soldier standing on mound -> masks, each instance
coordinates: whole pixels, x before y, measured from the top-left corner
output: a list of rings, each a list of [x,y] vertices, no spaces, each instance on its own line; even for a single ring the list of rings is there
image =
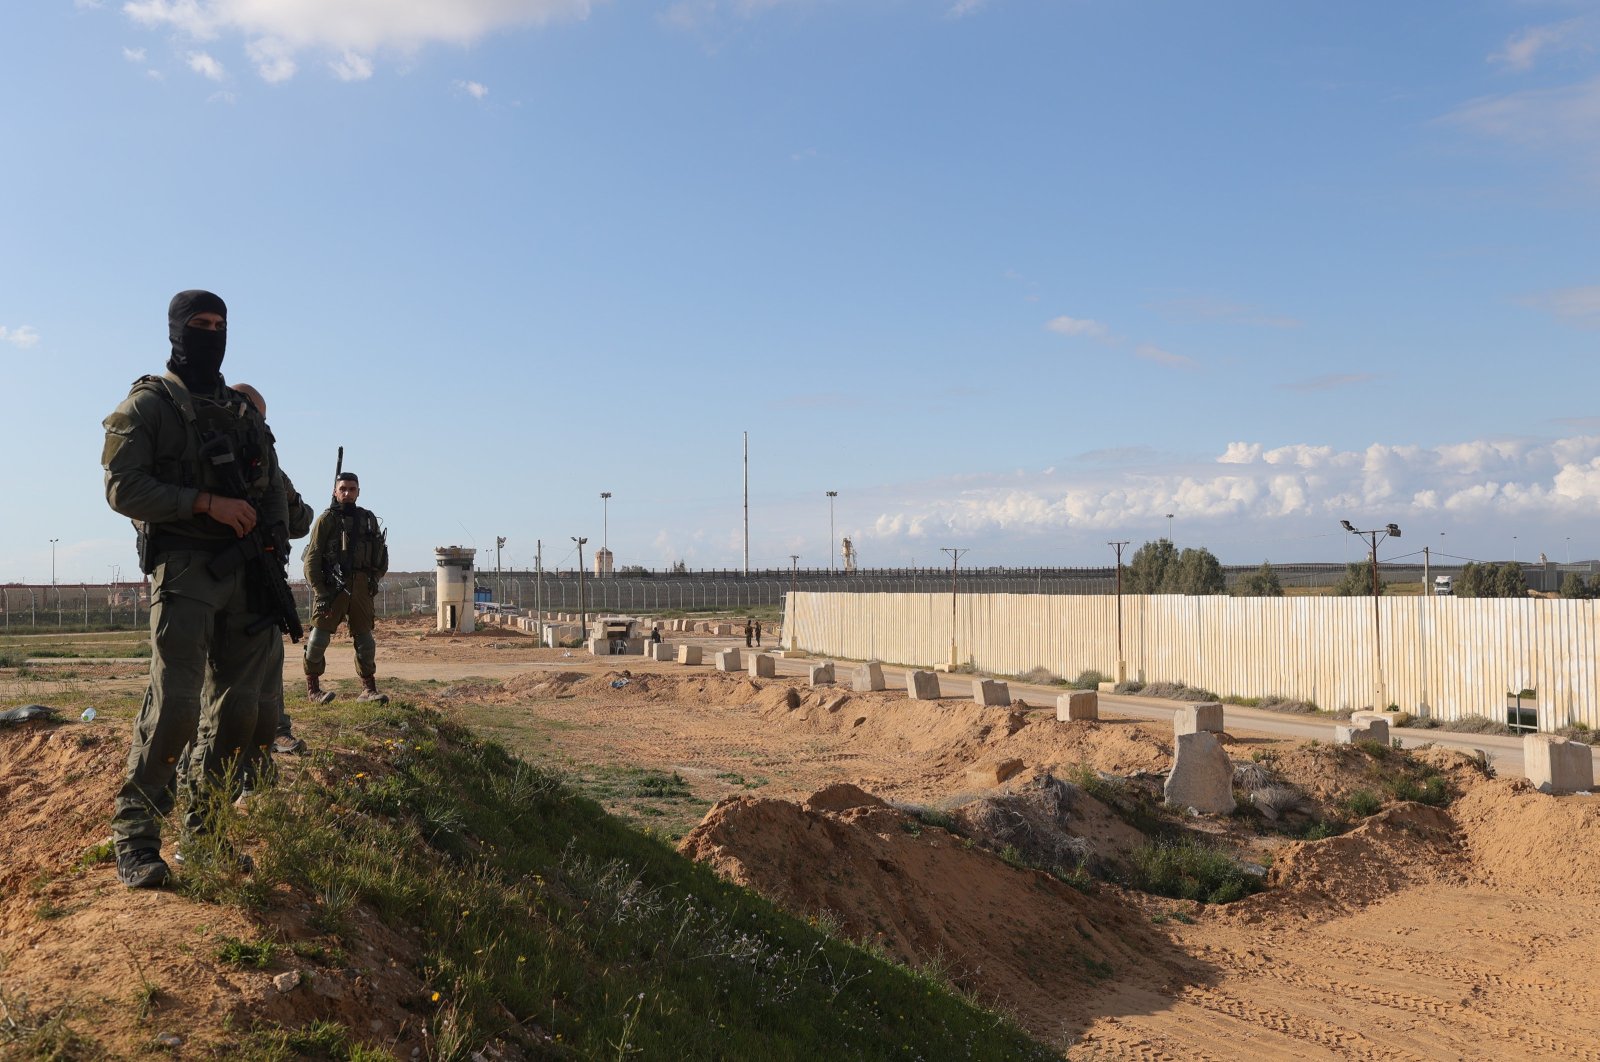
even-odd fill
[[[204,828],[198,811],[201,787],[235,778],[256,729],[260,690],[280,633],[274,627],[273,571],[288,558],[286,495],[270,433],[249,399],[226,385],[220,371],[226,347],[227,307],[211,292],[190,289],[174,296],[169,306],[170,357],[164,374],[140,377],[125,400],[104,420],[105,493],[110,506],[138,526],[140,570],[153,577],[150,621],[152,652],[150,684],[134,727],[126,774],[115,801],[112,825],[119,881],[133,889],[159,886],[170,871],[160,853],[162,825],[181,786],[191,799],[184,825],[191,832]],[[177,778],[180,753],[193,741],[187,776]],[[291,611],[282,622],[299,626]]]
[[[333,505],[317,517],[303,555],[305,576],[315,591],[312,629],[305,648],[304,665],[308,698],[315,703],[329,703],[336,695],[321,688],[320,679],[325,670],[325,652],[340,623],[347,619],[353,640],[357,670],[364,688],[357,700],[387,702],[387,697],[377,691],[374,634],[375,598],[388,566],[386,535],[374,513],[355,504],[360,492],[358,476],[342,471],[335,482]]]

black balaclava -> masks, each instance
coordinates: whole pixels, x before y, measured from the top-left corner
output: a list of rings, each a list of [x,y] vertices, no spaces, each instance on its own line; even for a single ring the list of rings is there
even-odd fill
[[[226,305],[220,297],[210,292],[196,289],[183,291],[174,296],[169,305],[169,335],[172,353],[167,364],[168,369],[180,378],[192,392],[213,392],[220,383],[220,369],[225,353],[226,331],[213,331],[188,327],[189,320],[198,313],[216,313],[227,319]]]

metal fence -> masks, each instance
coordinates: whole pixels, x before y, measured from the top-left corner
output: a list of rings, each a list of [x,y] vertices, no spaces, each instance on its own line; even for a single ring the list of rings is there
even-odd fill
[[[789,592],[867,594],[948,593],[952,584],[949,568],[876,568],[849,572],[811,569],[669,571],[630,570],[602,577],[583,576],[583,605],[586,610],[631,613],[716,610],[734,612],[758,606],[782,607]],[[27,628],[51,630],[138,626],[148,622],[148,584],[127,581],[107,584],[13,585],[0,587],[0,629]],[[962,568],[955,584],[961,594],[1110,595],[1116,589],[1116,569],[1109,566],[1080,568]],[[527,610],[574,612],[579,610],[579,577],[575,570],[542,572],[476,572],[476,582],[496,602]],[[378,615],[434,614],[435,572],[393,572],[384,580],[376,604]],[[1273,565],[1284,588],[1332,587],[1345,576],[1346,566],[1335,562]],[[1568,571],[1591,576],[1593,563],[1569,565],[1522,565],[1530,588],[1554,592]],[[1379,568],[1384,583],[1421,583],[1426,573],[1420,564],[1385,563]],[[290,583],[304,618],[309,618],[313,593],[309,583]],[[1258,571],[1259,565],[1223,566],[1229,587]],[[1460,575],[1460,566],[1434,566],[1426,574]]]

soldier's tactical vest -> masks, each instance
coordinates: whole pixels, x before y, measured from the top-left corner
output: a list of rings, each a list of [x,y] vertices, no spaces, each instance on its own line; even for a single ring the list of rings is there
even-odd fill
[[[332,545],[345,571],[373,573],[386,570],[388,561],[386,535],[374,513],[358,506],[353,515],[346,515],[336,506],[329,511],[338,522],[339,535]]]
[[[168,400],[195,430],[187,434],[182,455],[159,454],[152,475],[161,482],[203,490],[256,503],[266,495],[271,476],[266,457],[269,445],[266,427],[247,398],[227,388],[217,397],[194,395],[179,382],[165,376],[146,376],[136,381],[130,393],[154,392]]]

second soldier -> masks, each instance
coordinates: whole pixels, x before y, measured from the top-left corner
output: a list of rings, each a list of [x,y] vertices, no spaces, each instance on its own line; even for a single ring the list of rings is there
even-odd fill
[[[354,644],[356,667],[363,689],[357,700],[388,701],[377,689],[374,627],[376,595],[388,567],[386,535],[374,513],[355,504],[361,492],[357,475],[342,471],[335,482],[333,504],[317,517],[303,555],[305,576],[315,592],[312,630],[305,646],[304,665],[308,698],[317,703],[328,703],[336,694],[322,688],[320,680],[326,669],[325,652],[340,623],[347,621]]]

